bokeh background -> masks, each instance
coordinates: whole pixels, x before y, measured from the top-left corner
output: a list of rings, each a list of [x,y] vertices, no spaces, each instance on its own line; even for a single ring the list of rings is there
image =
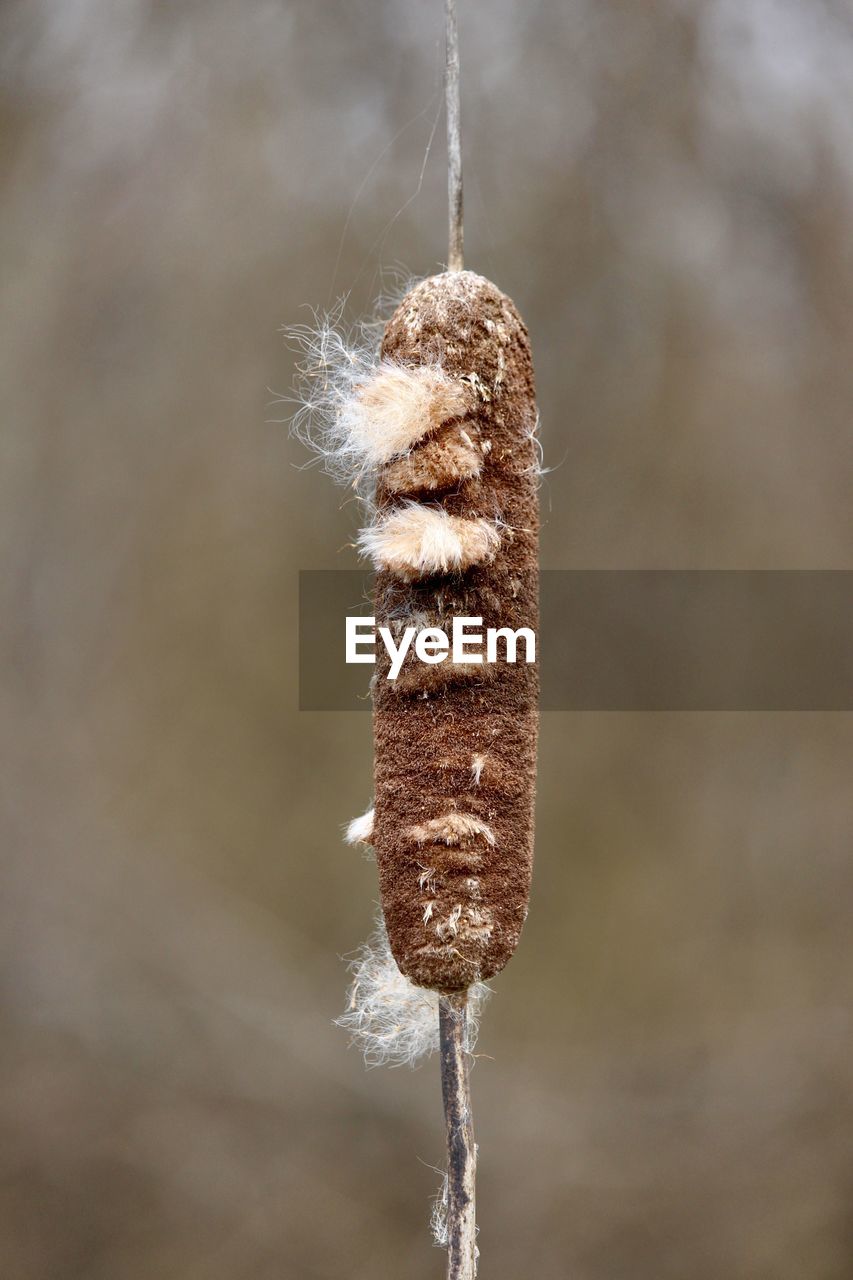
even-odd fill
[[[278,330],[345,295],[354,321],[403,276],[434,271],[446,244],[439,0],[4,0],[0,14],[2,97],[2,592],[0,1000],[0,1274],[8,1280],[318,1280],[439,1277],[444,1266],[425,1225],[444,1144],[436,1068],[367,1072],[331,1021],[344,1005],[343,956],[371,930],[376,868],[341,845],[339,830],[371,797],[369,717],[296,710],[296,571],[352,565],[356,511],[286,434],[293,359]],[[543,564],[552,568],[851,568],[853,349],[853,13],[843,0],[460,0],[468,262],[511,293],[529,322],[537,363],[545,454]],[[850,770],[853,728],[848,714],[551,714],[542,723],[537,866],[530,918],[519,954],[495,983],[474,1073],[480,1175],[481,1271],[490,1280],[841,1280],[853,1274],[853,988]]]

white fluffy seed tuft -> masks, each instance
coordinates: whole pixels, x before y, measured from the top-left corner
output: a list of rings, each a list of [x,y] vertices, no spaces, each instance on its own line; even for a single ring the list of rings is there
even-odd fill
[[[419,844],[434,843],[442,843],[449,846],[461,844],[467,840],[480,836],[492,847],[497,843],[492,829],[475,815],[452,811],[444,815],[426,821],[408,829],[406,834]]]
[[[356,393],[341,406],[339,427],[343,448],[357,466],[366,470],[372,470],[405,453],[423,437],[449,420],[464,414],[469,406],[466,384],[450,378],[439,366],[424,365],[412,368],[384,361],[371,377],[356,388]]]
[[[351,1040],[360,1050],[368,1067],[383,1065],[413,1067],[423,1058],[437,1051],[439,1046],[438,992],[415,986],[400,971],[392,955],[384,923],[379,921],[372,936],[355,955],[349,965],[352,978],[347,1009],[335,1022],[351,1033]],[[486,983],[476,983],[469,988],[468,1013],[468,1049],[474,1051],[482,1006],[490,991]]]
[[[379,466],[404,454],[425,435],[470,409],[471,388],[460,380],[450,378],[438,364],[411,368],[377,359],[378,337],[375,325],[365,324],[346,331],[342,326],[342,302],[331,313],[315,313],[311,322],[286,328],[285,337],[298,356],[293,397],[279,397],[296,405],[291,428],[294,435],[310,447],[337,481],[367,490]]]
[[[346,825],[344,837],[346,843],[351,845],[370,844],[372,839],[373,833],[375,811],[373,806],[362,815],[353,819]]]
[[[380,522],[361,531],[358,541],[359,549],[372,560],[376,569],[387,569],[402,579],[411,580],[433,574],[463,571],[475,564],[491,560],[500,546],[500,522],[480,517],[472,518],[452,516],[439,506],[408,502],[393,511]]]

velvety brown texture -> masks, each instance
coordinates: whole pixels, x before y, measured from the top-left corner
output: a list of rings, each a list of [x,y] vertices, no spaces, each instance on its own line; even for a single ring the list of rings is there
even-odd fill
[[[374,680],[375,795],[374,843],[378,862],[382,903],[392,950],[400,968],[417,984],[451,992],[499,972],[516,947],[526,914],[533,854],[538,678],[536,666],[525,663],[454,667],[449,660],[430,667],[408,657],[397,682],[387,680],[388,661],[383,649]],[[396,627],[436,625],[450,633],[453,616],[481,617],[485,627],[538,628],[538,483],[535,390],[527,331],[512,302],[486,280],[468,271],[433,276],[409,292],[386,327],[381,356],[408,365],[436,362],[471,385],[474,408],[458,423],[484,458],[478,475],[431,488],[427,499],[457,516],[491,518],[501,522],[501,547],[492,561],[460,573],[404,583],[385,570],[377,575],[375,597],[377,623]],[[424,839],[424,825],[449,813],[472,815],[484,828],[476,834],[446,834],[443,840]],[[379,519],[401,500],[380,474],[376,492]],[[406,465],[417,471],[416,449]],[[417,448],[431,449],[429,436]]]
[[[432,491],[446,486],[448,479],[454,484],[477,476],[482,469],[483,457],[481,450],[462,433],[466,428],[455,425],[436,433],[420,447],[394,461],[384,469],[382,480],[385,491],[403,494],[413,494],[423,491]]]

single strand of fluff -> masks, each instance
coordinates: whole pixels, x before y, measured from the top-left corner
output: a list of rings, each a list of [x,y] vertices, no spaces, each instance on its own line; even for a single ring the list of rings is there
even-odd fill
[[[370,557],[377,569],[386,569],[407,580],[432,574],[459,571],[492,558],[500,545],[500,523],[489,519],[452,516],[439,506],[407,502],[374,525],[366,527],[359,533],[358,546],[362,553]]]
[[[335,1022],[351,1033],[351,1044],[357,1045],[368,1067],[383,1065],[412,1066],[439,1049],[438,991],[416,986],[401,973],[392,955],[384,923],[380,920],[368,942],[361,947],[349,964],[352,979],[346,1011]],[[468,990],[468,1049],[472,1051],[476,1042],[482,1006],[490,990],[485,983],[475,983]]]

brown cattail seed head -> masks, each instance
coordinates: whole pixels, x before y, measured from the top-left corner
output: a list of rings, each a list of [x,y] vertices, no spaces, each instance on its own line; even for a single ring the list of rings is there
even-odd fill
[[[416,384],[405,394],[417,405],[418,421],[409,428],[383,400],[391,386],[365,389],[365,411],[378,402],[405,449],[371,438],[371,460],[376,459],[375,522],[362,533],[361,544],[376,564],[375,611],[377,626],[436,626],[449,633],[454,617],[483,618],[483,628],[538,628],[538,469],[534,380],[527,331],[512,302],[488,281],[470,272],[450,272],[426,279],[406,296],[385,328],[378,379],[391,369],[409,371]],[[374,683],[375,803],[370,840],[376,851],[383,908],[392,952],[401,970],[416,984],[446,991],[462,989],[501,970],[514,951],[526,914],[532,865],[538,682],[536,666],[524,662],[475,665],[423,664],[409,653],[396,680],[388,680],[389,657],[379,649]]]

